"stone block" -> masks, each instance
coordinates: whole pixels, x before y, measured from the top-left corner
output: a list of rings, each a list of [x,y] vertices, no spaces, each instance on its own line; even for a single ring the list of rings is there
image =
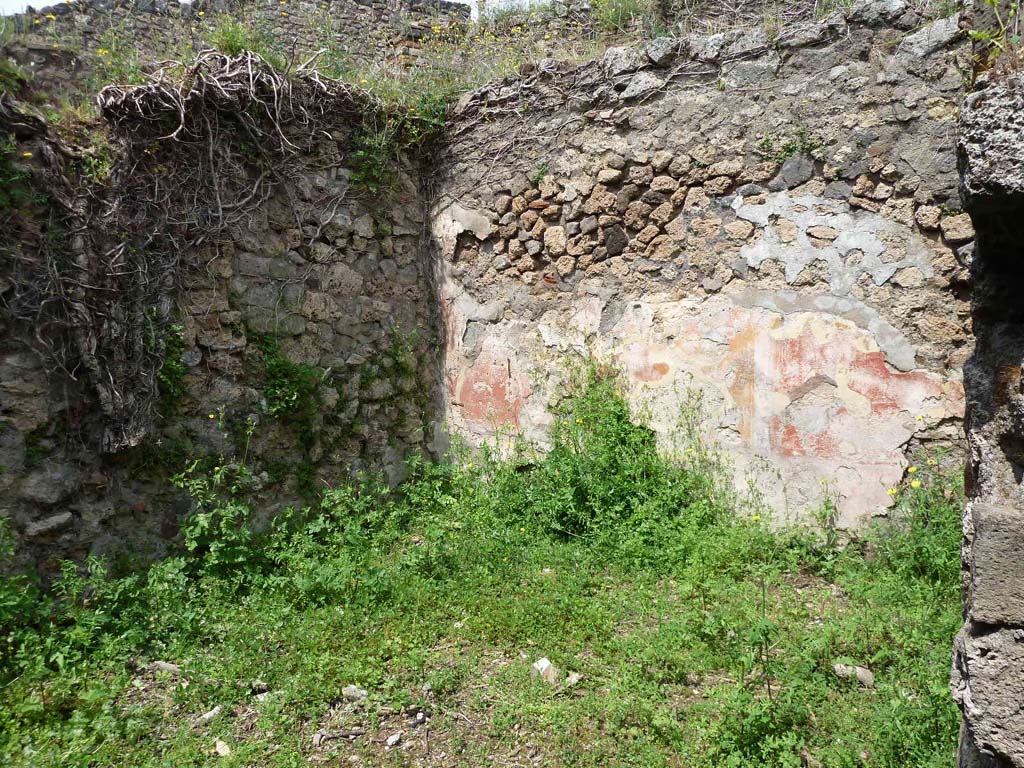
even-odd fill
[[[970,207],[979,198],[1010,198],[1024,193],[1024,75],[1015,73],[997,81],[988,82],[964,99],[958,133],[958,153],[962,165],[961,190],[965,204]]]
[[[625,47],[611,47],[606,51],[601,60],[602,68],[609,77],[614,77],[633,72],[649,64],[649,59],[643,50]]]
[[[24,535],[26,539],[30,540],[54,535],[64,530],[73,524],[74,518],[72,513],[65,511],[45,518],[41,520],[31,522],[26,526]]]
[[[970,510],[974,533],[969,555],[972,578],[973,603],[970,612],[974,621],[990,624],[1024,624],[1024,510],[974,501]]]
[[[54,505],[69,497],[79,486],[80,474],[76,468],[67,464],[52,464],[41,468],[31,473],[25,480],[21,488],[21,495],[23,499],[43,505]]]
[[[1024,696],[1024,629],[1005,629],[975,634],[966,629],[962,631],[955,642],[953,670],[953,696],[963,711],[974,747],[987,756],[999,756],[985,765],[999,768],[1024,767]]]

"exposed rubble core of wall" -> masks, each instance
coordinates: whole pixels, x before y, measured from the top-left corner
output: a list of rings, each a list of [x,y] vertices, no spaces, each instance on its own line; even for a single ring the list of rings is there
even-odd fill
[[[0,350],[0,514],[13,520],[21,561],[51,574],[61,558],[83,559],[86,554],[158,551],[189,505],[167,480],[192,460],[211,465],[246,462],[262,514],[310,502],[317,490],[370,466],[399,480],[408,454],[431,450],[439,396],[436,363],[435,299],[424,236],[426,213],[414,163],[399,158],[394,192],[369,196],[352,183],[352,138],[361,102],[348,86],[311,81],[321,102],[305,103],[310,90],[259,91],[249,104],[250,75],[264,65],[247,54],[231,59],[215,54],[206,57],[212,70],[203,87],[186,88],[180,115],[184,145],[157,139],[178,107],[161,88],[117,89],[104,101],[104,111],[134,143],[115,176],[133,199],[107,201],[100,212],[71,221],[58,205],[36,204],[37,215],[0,254],[5,279],[0,286],[5,313]],[[307,136],[287,136],[297,126],[270,122],[290,151],[274,154],[246,143],[256,122],[230,121],[217,136],[189,133],[189,126],[214,124],[236,105],[258,117],[271,94],[318,117],[297,127]],[[19,159],[24,168],[46,165],[67,148],[5,100],[2,118],[19,136]],[[127,247],[108,247],[107,211],[134,211],[151,233],[121,233]],[[150,263],[171,257],[175,274],[150,274],[158,285],[138,286],[134,275]],[[59,289],[34,302],[29,276],[57,272]],[[65,358],[47,353],[65,336],[73,335],[75,353]],[[157,404],[146,381],[155,367],[162,379]],[[173,325],[161,324],[159,305],[174,303]],[[75,264],[63,264],[64,250],[49,251],[53,243],[67,243]],[[199,170],[209,146],[219,162]],[[253,77],[261,89],[284,81]],[[134,291],[151,306],[140,316]],[[144,204],[154,203],[160,216],[146,216]],[[150,362],[160,352],[168,356],[161,367]],[[67,301],[67,314],[47,309]],[[240,178],[217,178],[218,168]],[[182,163],[178,176],[166,163]],[[243,72],[238,86],[230,72]]]
[[[966,478],[969,502],[965,512],[963,557],[965,624],[956,640],[953,669],[953,693],[964,714],[959,765],[963,768],[1024,767],[1024,509],[1021,482],[1024,465],[1024,390],[1020,379],[1024,357],[1024,314],[1019,295],[1024,249],[1024,80],[1016,74],[987,80],[965,100],[961,116],[958,150],[962,176],[962,197],[978,231],[972,303],[976,349],[965,367],[968,455]]]
[[[914,449],[958,445],[964,396],[959,371],[970,350],[969,275],[973,229],[958,203],[953,134],[966,57],[956,17],[924,20],[902,2],[860,4],[849,15],[787,27],[772,40],[761,29],[647,43],[646,47],[612,48],[600,60],[572,69],[550,62],[525,79],[493,85],[463,102],[441,174],[433,221],[443,254],[442,299],[447,321],[446,375],[450,426],[477,444],[506,429],[543,441],[546,403],[560,391],[560,363],[578,352],[613,358],[624,367],[633,393],[668,433],[689,388],[703,391],[709,432],[782,515],[805,515],[823,502],[822,482],[838,500],[841,526],[852,527],[885,509]]]

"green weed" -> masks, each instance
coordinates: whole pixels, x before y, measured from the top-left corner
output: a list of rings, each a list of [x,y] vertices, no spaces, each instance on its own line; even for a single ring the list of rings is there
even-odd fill
[[[233,56],[245,51],[250,51],[258,54],[279,71],[284,70],[287,65],[286,59],[282,52],[282,43],[275,37],[274,33],[263,24],[228,14],[220,14],[209,21],[209,27],[204,31],[204,35],[209,44],[226,55]]]
[[[33,157],[31,151],[20,151],[16,144],[13,136],[0,137],[0,217],[7,218],[18,214],[26,206],[35,202],[40,198],[31,183],[31,175],[22,165]]]
[[[769,136],[764,137],[759,143],[758,148],[764,156],[776,162],[781,163],[792,157],[800,155],[810,156],[824,145],[821,139],[811,133],[807,126],[799,125],[793,135],[784,139],[779,139]]]
[[[80,570],[69,564],[49,597],[15,576],[0,581],[0,755],[8,766],[205,765],[218,738],[232,750],[218,765],[294,766],[321,759],[390,765],[380,742],[401,729],[412,760],[423,743],[402,712],[427,711],[431,750],[458,755],[463,765],[511,763],[528,742],[541,763],[584,766],[800,766],[809,760],[828,766],[898,766],[944,766],[954,759],[958,715],[947,690],[949,643],[959,623],[959,496],[957,482],[926,459],[896,492],[895,520],[842,549],[803,529],[771,530],[736,498],[706,446],[679,446],[677,462],[658,450],[652,433],[631,414],[612,372],[592,365],[572,374],[564,399],[553,407],[551,449],[541,454],[524,444],[507,452],[457,453],[448,464],[413,460],[408,482],[392,490],[371,475],[324,492],[316,507],[289,511],[261,530],[249,524],[252,480],[243,462],[212,467],[194,464],[176,480],[194,498],[181,552],[139,573],[114,579],[95,559]],[[581,676],[573,687],[551,686],[531,677],[528,667],[540,655]],[[836,661],[869,666],[876,685],[869,690],[830,672]],[[341,691],[351,683],[370,691],[364,703],[347,702]],[[351,740],[315,740],[312,736],[363,730]],[[154,660],[180,665],[180,673],[159,671]],[[207,723],[198,719],[217,705],[223,713]]]
[[[308,448],[316,438],[318,417],[322,401],[320,390],[324,372],[312,365],[293,362],[282,352],[274,335],[250,332],[250,340],[259,351],[262,365],[263,391],[268,415],[292,426],[302,446]]]
[[[177,405],[184,396],[186,389],[185,380],[187,372],[187,367],[183,359],[184,348],[183,327],[180,323],[172,323],[163,332],[162,346],[164,358],[157,374],[158,378],[161,409],[163,415],[173,412]]]

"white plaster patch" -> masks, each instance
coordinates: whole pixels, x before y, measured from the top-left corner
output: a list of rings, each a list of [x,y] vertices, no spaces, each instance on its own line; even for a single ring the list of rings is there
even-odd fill
[[[762,237],[741,248],[740,255],[751,267],[758,268],[766,259],[776,259],[784,265],[786,282],[793,283],[804,269],[817,260],[827,264],[829,288],[834,295],[846,296],[862,274],[867,273],[877,285],[882,285],[900,268],[915,267],[927,278],[933,275],[930,250],[921,236],[906,227],[872,212],[853,209],[845,202],[807,196],[793,197],[787,192],[769,193],[764,204],[747,204],[738,196],[733,205],[737,216],[762,228]],[[834,240],[811,239],[807,231],[814,227],[828,228],[837,232]],[[793,232],[781,232],[782,221],[796,226]]]
[[[446,257],[450,257],[454,252],[458,235],[466,231],[472,231],[479,241],[483,241],[489,236],[492,228],[490,220],[483,213],[465,208],[455,201],[442,208],[435,208],[431,215],[432,229],[435,237],[441,246],[442,252]]]

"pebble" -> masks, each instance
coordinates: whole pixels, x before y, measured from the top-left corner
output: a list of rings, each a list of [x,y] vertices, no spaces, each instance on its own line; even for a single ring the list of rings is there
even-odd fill
[[[533,663],[531,667],[531,675],[540,677],[546,682],[550,684],[556,684],[561,674],[560,670],[546,657],[542,657]]]
[[[350,701],[359,701],[367,698],[368,692],[364,689],[362,689],[355,685],[347,685],[342,690],[342,694],[344,698]]]
[[[223,712],[223,706],[218,705],[213,708],[202,715],[198,718],[198,722],[202,724],[207,723],[211,721]]]

